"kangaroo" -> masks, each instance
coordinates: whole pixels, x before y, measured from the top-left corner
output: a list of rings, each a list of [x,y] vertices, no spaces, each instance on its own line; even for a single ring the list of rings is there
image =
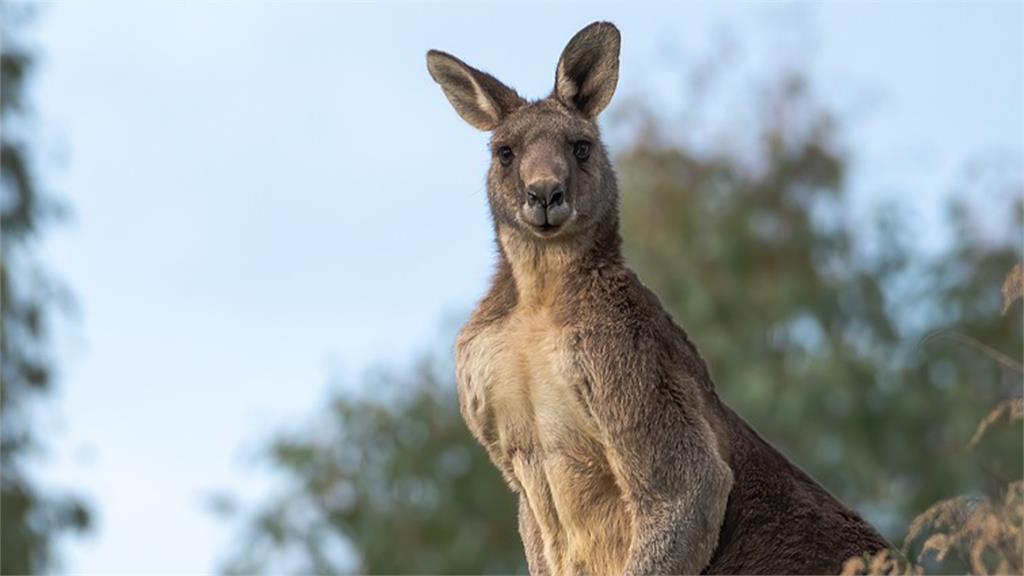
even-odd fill
[[[620,35],[615,25],[597,21],[573,36],[558,61],[553,94],[539,101],[527,101],[497,79],[442,51],[427,52],[428,70],[458,114],[473,127],[492,133],[487,189],[498,252],[497,268],[488,292],[462,330],[456,342],[457,389],[461,415],[519,500],[519,528],[531,574],[564,574],[839,573],[846,558],[889,548],[884,539],[868,524],[778,452],[719,399],[706,364],[687,335],[625,264],[620,247],[617,180],[595,120],[611,99],[617,84]]]

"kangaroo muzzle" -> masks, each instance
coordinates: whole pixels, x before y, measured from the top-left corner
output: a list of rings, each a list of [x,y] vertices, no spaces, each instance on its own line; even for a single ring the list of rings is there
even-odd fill
[[[560,226],[569,219],[572,210],[567,198],[567,192],[563,183],[556,180],[545,180],[532,183],[526,187],[524,204],[521,209],[523,220],[530,225],[543,231],[552,231]]]

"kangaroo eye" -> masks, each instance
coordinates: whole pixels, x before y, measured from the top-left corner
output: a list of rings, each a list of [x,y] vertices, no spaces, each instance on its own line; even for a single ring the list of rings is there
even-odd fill
[[[591,149],[591,143],[586,141],[580,140],[582,141],[577,141],[574,145],[574,154],[577,159],[581,161],[585,161],[589,158]]]
[[[503,166],[509,166],[514,158],[514,155],[510,147],[506,146],[503,146],[498,149],[497,154],[498,158],[500,162]]]

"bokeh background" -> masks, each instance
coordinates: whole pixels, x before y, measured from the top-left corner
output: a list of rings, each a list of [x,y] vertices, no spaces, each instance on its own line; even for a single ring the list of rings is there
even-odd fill
[[[451,349],[456,331],[486,287],[495,257],[484,191],[487,137],[462,123],[424,69],[427,48],[448,50],[535,98],[550,92],[559,53],[572,34],[592,20],[612,20],[624,34],[619,91],[600,123],[619,168],[627,260],[688,331],[709,361],[721,395],[760,433],[900,545],[913,517],[944,497],[999,498],[1022,471],[1020,421],[1012,421],[968,449],[978,422],[1003,401],[1021,402],[1021,304],[1002,314],[1002,280],[1021,257],[1024,167],[1024,8],[1017,2],[828,3],[432,4],[102,2],[2,3],[2,506],[2,573],[337,573],[464,573],[525,571],[511,496],[465,429],[456,409]]]

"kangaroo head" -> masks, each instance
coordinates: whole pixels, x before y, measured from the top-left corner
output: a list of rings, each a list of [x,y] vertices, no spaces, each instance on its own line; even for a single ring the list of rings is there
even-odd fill
[[[428,70],[458,114],[467,122],[478,129],[492,132],[488,190],[490,207],[498,231],[541,242],[579,238],[617,214],[617,196],[615,179],[606,150],[601,141],[596,118],[610,101],[617,85],[620,36],[616,26],[606,22],[595,22],[577,33],[564,49],[557,66],[554,90],[547,98],[530,103],[492,76],[469,66],[457,58],[440,51],[430,51],[427,56]]]

